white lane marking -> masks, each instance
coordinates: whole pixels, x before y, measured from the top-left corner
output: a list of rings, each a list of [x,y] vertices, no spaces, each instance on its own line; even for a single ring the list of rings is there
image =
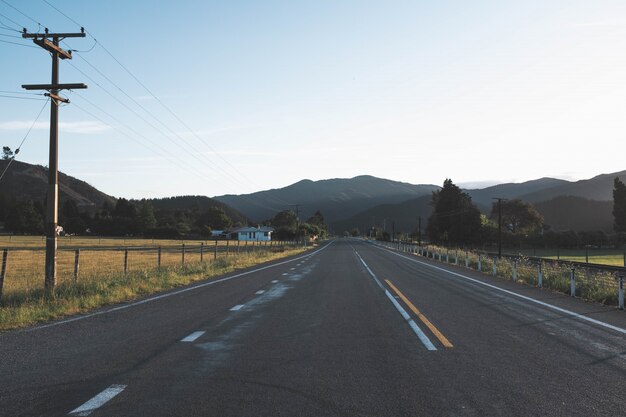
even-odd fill
[[[584,314],[578,313],[559,307],[550,304],[524,295],[518,294],[512,291],[504,289],[499,287],[446,269],[410,258],[401,255],[389,250],[389,252],[404,259],[435,269],[451,274],[470,281],[499,291],[542,306],[562,313],[568,316],[589,322],[618,332],[626,335],[626,329],[615,326],[586,316]]]
[[[256,295],[260,295],[266,292],[264,291],[266,290],[260,290],[255,293]]]
[[[278,280],[272,280],[271,283],[275,284],[279,282]]]
[[[236,305],[231,308],[230,311],[237,311],[244,307],[244,305],[240,304],[241,305]]]
[[[286,273],[281,274],[284,276],[288,276],[290,274]]]
[[[296,258],[248,271],[212,281],[210,281],[151,297],[135,302],[116,307],[87,314],[76,317],[22,330],[20,331],[29,332],[85,319],[104,314],[115,312],[165,298],[183,293],[223,282],[279,266],[294,262],[303,258],[304,256]],[[334,243],[333,240],[326,245],[319,249],[305,256],[312,256],[324,250]]]
[[[197,331],[195,332],[194,332],[182,339],[181,342],[193,342],[205,333],[205,331]]]
[[[70,412],[69,415],[74,416],[87,416],[91,413],[122,392],[126,387],[126,385],[112,385],[106,389],[80,406]]]
[[[297,268],[290,268],[291,271],[292,269],[292,271],[296,269]]]
[[[437,349],[422,330],[418,327],[416,323],[414,322],[406,311],[397,301],[389,291],[385,288],[377,277],[357,252],[355,250],[355,253],[365,267],[368,272],[378,285],[382,290],[383,288],[385,294],[392,303],[397,310],[409,325],[413,331],[419,339],[428,350],[433,351],[437,350]]]

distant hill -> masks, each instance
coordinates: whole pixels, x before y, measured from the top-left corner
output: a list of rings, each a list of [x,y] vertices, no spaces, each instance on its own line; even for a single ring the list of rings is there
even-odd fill
[[[418,216],[422,216],[422,229],[424,230],[432,210],[430,205],[431,199],[431,194],[420,197],[396,204],[385,204],[370,208],[347,219],[337,221],[331,224],[332,231],[336,234],[340,234],[344,231],[349,231],[356,227],[364,234],[371,227],[384,228],[387,232],[391,233],[395,222],[395,231],[410,233],[418,229]]]
[[[534,202],[550,200],[556,196],[573,196],[580,197],[592,200],[605,201],[612,201],[613,182],[615,177],[619,177],[621,181],[626,181],[626,171],[623,171],[615,173],[599,175],[590,179],[573,182],[567,182],[558,186],[542,190],[524,194],[519,197],[526,201]]]
[[[348,218],[360,212],[381,204],[398,203],[414,198],[430,194],[440,187],[433,185],[416,185],[368,176],[359,176],[349,179],[333,179],[317,181],[303,180],[284,188],[258,192],[245,195],[225,195],[214,198],[229,205],[255,221],[261,221],[272,217],[279,211],[290,209],[295,209],[295,203],[300,205],[300,217],[303,221],[317,210],[321,210],[327,222],[331,223],[341,219]]]
[[[613,232],[613,217],[612,213],[613,201],[598,201],[572,196],[560,196],[550,200],[534,203],[538,212],[543,215],[545,224],[550,225],[552,230],[559,231],[569,230],[582,231],[591,231],[602,230],[608,233]]]
[[[563,180],[551,178],[540,178],[542,179],[533,180],[520,183],[510,183],[500,184],[481,189],[464,190],[471,196],[474,203],[484,211],[489,211],[491,207],[494,197],[506,198],[511,199],[530,194],[552,189],[556,187],[571,184],[570,182]]]
[[[216,207],[220,208],[232,219],[234,223],[250,224],[249,219],[244,215],[226,204],[211,198],[204,196],[177,196],[175,197],[153,199],[147,199],[153,206],[155,210],[181,210],[179,209],[189,210],[195,207],[201,212],[205,212],[210,207]]]
[[[48,170],[44,166],[30,164],[14,160],[0,183],[0,193],[18,199],[30,199],[34,201],[43,201],[46,197],[47,192]],[[78,179],[59,172],[59,197],[61,204],[68,199],[75,201],[80,210],[93,212],[105,203],[115,204],[115,198],[98,190],[84,181]],[[8,161],[0,159],[0,172],[4,171]]]

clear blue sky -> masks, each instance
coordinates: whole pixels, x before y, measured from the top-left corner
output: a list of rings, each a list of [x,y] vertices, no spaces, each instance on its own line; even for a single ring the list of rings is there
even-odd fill
[[[367,174],[414,183],[441,183],[448,176],[458,183],[521,181],[546,176],[577,179],[626,169],[626,4],[623,0],[481,1],[180,1],[174,2],[49,0],[84,27],[187,125],[180,123],[98,45],[89,52],[76,54],[72,62],[61,62],[61,82],[86,82],[90,89],[66,94],[73,103],[60,109],[60,169],[112,195],[137,198],[191,194],[214,195],[249,192],[284,186],[304,178],[323,179]],[[50,59],[44,51],[0,42],[2,57],[0,91],[19,91],[22,83],[49,83]],[[44,102],[0,97],[0,144],[16,148]],[[40,0],[4,0],[53,31],[77,31],[76,25]],[[47,108],[19,154],[19,160],[46,165],[49,112]],[[0,13],[34,32],[38,25],[0,1]],[[86,51],[94,45],[93,38],[67,40],[67,47]],[[12,36],[15,25],[0,15],[0,34]],[[30,44],[20,39],[0,35],[0,40]],[[88,99],[115,118],[90,105]]]

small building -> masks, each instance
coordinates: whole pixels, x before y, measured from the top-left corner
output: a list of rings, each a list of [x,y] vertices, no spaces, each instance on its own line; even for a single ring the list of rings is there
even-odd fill
[[[270,227],[261,226],[257,227],[243,227],[236,229],[230,231],[230,239],[242,241],[271,241],[271,237],[274,229]]]

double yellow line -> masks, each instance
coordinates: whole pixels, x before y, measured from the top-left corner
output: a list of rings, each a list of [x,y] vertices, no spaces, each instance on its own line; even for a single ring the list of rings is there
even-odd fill
[[[453,346],[449,340],[430,322],[410,300],[390,281],[386,278],[385,281],[390,287],[410,309],[430,330],[439,340],[445,348],[452,348]]]

